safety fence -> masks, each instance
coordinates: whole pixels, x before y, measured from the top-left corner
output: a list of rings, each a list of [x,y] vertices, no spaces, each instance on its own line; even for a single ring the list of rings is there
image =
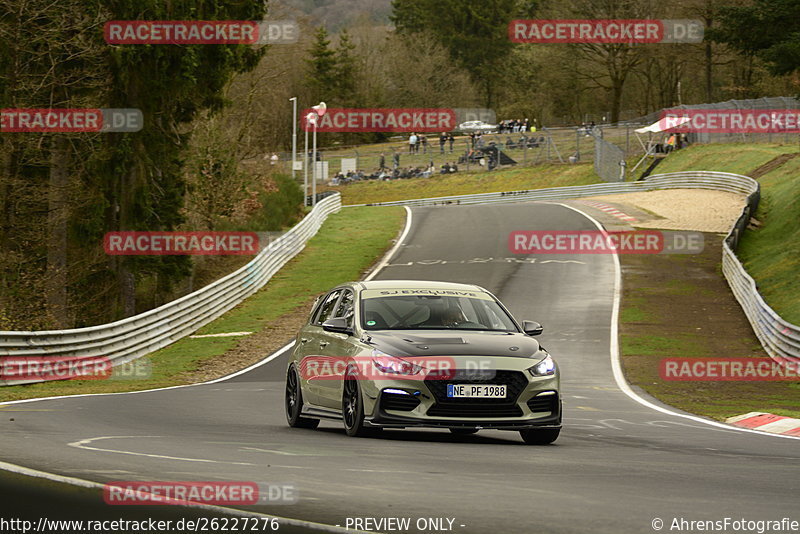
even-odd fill
[[[276,272],[304,248],[308,240],[314,236],[328,216],[341,209],[341,196],[337,193],[320,199],[315,207],[302,221],[266,247],[247,264],[230,274],[194,292],[155,309],[108,324],[77,329],[50,331],[0,331],[0,369],[13,370],[12,362],[36,361],[45,364],[50,361],[74,367],[82,362],[102,361],[114,366],[129,362],[168,345],[194,332],[242,302],[265,285]],[[46,381],[45,376],[34,373],[16,379],[5,372],[0,380],[0,386]]]
[[[368,205],[399,206],[441,206],[483,204],[497,204],[536,201],[552,201],[601,195],[669,189],[711,189],[746,195],[747,201],[742,213],[723,243],[722,262],[724,275],[764,348],[773,359],[782,362],[800,362],[800,326],[794,325],[781,318],[765,301],[758,291],[754,280],[746,271],[734,252],[751,216],[756,210],[760,197],[760,188],[757,181],[745,176],[725,172],[690,171],[654,175],[645,180],[633,182],[598,184],[541,189],[454,196],[387,202]]]
[[[624,182],[626,178],[626,167],[625,152],[619,147],[603,138],[601,130],[598,128],[593,129],[594,142],[594,167],[595,173],[607,182]]]
[[[690,105],[679,105],[658,111],[632,121],[635,124],[650,124],[662,119],[664,111],[675,112],[677,116],[681,110],[703,110],[709,112],[724,110],[745,111],[771,110],[775,111],[784,110],[800,110],[800,100],[793,97],[765,97],[756,99],[730,100],[722,102]],[[747,132],[694,132],[687,134],[687,141],[691,143],[752,143],[757,142],[790,144],[798,141],[797,129],[788,128],[782,131],[759,132],[755,131]]]

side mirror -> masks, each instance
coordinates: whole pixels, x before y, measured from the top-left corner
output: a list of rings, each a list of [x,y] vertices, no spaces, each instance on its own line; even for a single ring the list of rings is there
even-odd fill
[[[536,336],[540,335],[543,331],[542,325],[537,322],[525,320],[523,323],[523,330],[526,335],[532,336]]]
[[[342,317],[336,317],[323,322],[322,327],[324,331],[348,334],[349,335],[353,335],[354,331],[352,327],[348,326],[346,318]]]

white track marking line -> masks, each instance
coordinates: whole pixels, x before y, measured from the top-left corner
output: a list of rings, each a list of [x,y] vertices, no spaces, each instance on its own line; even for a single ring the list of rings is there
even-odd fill
[[[90,438],[73,442],[67,444],[68,446],[84,450],[100,452],[105,452],[138,456],[153,458],[194,462],[205,463],[212,463],[233,465],[256,466],[257,464],[246,462],[234,462],[222,461],[198,458],[192,458],[171,456],[137,452],[88,446],[88,444],[101,440],[118,439],[160,438],[163,436],[102,436],[100,437]]]
[[[365,277],[363,281],[370,281],[382,270],[386,267],[388,263],[397,252],[402,245],[408,234],[412,225],[412,210],[407,206],[405,206],[406,216],[406,221],[404,229],[394,245],[373,270]]]
[[[800,439],[800,437],[788,436],[780,434],[773,434],[734,426],[687,414],[679,413],[657,405],[641,397],[631,389],[624,376],[621,367],[619,351],[618,330],[619,313],[621,296],[621,268],[618,253],[613,255],[615,271],[614,292],[610,334],[610,352],[613,375],[619,389],[629,397],[640,404],[656,411],[666,414],[691,420],[722,429],[787,439]],[[577,208],[565,204],[557,203],[582,215],[591,221],[601,232],[605,232],[603,226],[595,219]]]
[[[195,509],[207,510],[211,512],[222,513],[234,516],[245,517],[274,518],[283,524],[322,531],[341,533],[352,533],[357,531],[336,526],[282,517],[277,515],[254,512],[220,506],[210,505],[199,503],[187,503],[180,506]],[[64,484],[68,484],[94,490],[104,490],[105,484],[89,481],[83,479],[58,475],[3,462],[0,462],[0,469],[31,477],[44,479]]]

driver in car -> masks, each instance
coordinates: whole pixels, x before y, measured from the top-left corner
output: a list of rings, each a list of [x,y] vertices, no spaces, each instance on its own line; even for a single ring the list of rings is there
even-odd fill
[[[460,308],[447,308],[442,314],[441,319],[443,326],[450,327],[455,327],[462,323],[467,322],[467,320]]]

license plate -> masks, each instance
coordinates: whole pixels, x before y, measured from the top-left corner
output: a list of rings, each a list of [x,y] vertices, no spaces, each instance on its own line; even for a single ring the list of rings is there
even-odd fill
[[[447,396],[450,398],[506,398],[507,385],[483,384],[448,384],[447,389]]]

